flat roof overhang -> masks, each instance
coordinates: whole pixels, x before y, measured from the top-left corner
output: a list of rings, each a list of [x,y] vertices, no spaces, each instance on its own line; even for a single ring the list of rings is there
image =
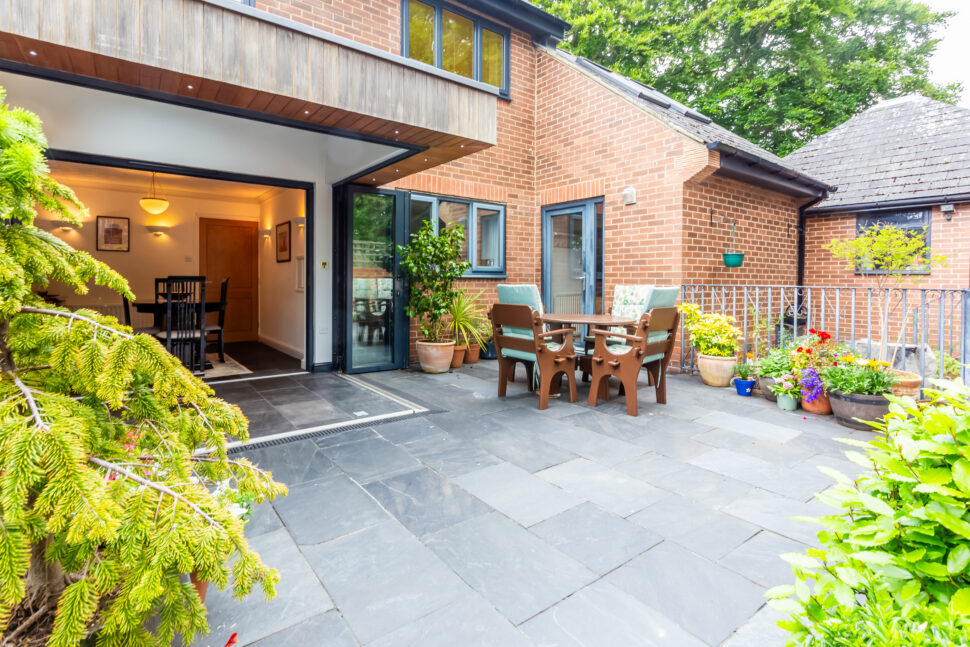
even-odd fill
[[[83,12],[75,0],[13,0],[10,11],[0,12],[0,68],[220,112],[224,112],[401,147],[411,153],[347,179],[378,186],[495,145],[497,89],[227,0],[180,0],[131,2],[112,0],[81,0]]]

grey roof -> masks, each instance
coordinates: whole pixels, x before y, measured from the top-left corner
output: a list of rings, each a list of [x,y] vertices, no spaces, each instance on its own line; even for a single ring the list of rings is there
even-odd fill
[[[724,156],[741,156],[749,166],[757,164],[764,169],[813,188],[817,191],[830,188],[790,162],[781,158],[723,127],[713,122],[710,118],[691,108],[680,103],[652,87],[611,70],[588,59],[576,56],[561,49],[556,49],[555,53],[638,99],[640,104],[660,117],[674,128],[691,135],[704,142],[710,148],[721,151]]]
[[[832,211],[877,203],[912,201],[940,198],[941,203],[949,196],[970,193],[970,110],[915,95],[911,95],[877,104],[787,156],[784,161],[797,165],[810,174],[837,185],[839,190],[812,210]]]

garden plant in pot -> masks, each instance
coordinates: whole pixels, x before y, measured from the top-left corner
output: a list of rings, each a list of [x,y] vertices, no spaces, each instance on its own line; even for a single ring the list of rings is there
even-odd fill
[[[849,351],[837,343],[828,332],[811,328],[808,335],[798,339],[795,347],[791,353],[792,365],[802,387],[801,398],[802,408],[810,413],[828,416],[832,411],[826,387],[820,377],[820,372],[831,366],[838,365],[841,357],[849,355]]]
[[[849,355],[842,357],[838,365],[829,366],[822,373],[822,379],[829,392],[833,412],[838,423],[849,428],[864,430],[871,430],[872,426],[866,422],[880,420],[888,413],[890,404],[886,396],[890,393],[895,382],[895,376],[887,370],[887,362],[865,359],[857,359]]]
[[[737,394],[741,396],[750,397],[756,382],[752,375],[754,368],[751,364],[745,363],[740,363],[735,366],[735,376],[732,381],[736,389]]]
[[[430,221],[426,221],[420,230],[412,235],[410,245],[397,247],[402,258],[401,266],[408,278],[410,293],[406,312],[409,317],[418,318],[423,338],[417,342],[417,354],[422,370],[429,373],[442,373],[448,371],[454,356],[455,339],[446,339],[448,329],[445,318],[459,290],[453,285],[471,266],[463,259],[464,229],[459,225],[449,225],[436,234]]]
[[[497,359],[497,354],[493,340],[493,330],[490,322],[487,318],[482,322],[482,326],[481,330],[483,342],[481,346],[481,359],[492,360]]]
[[[796,375],[792,373],[788,373],[778,378],[770,387],[776,398],[776,404],[778,408],[787,411],[795,411],[798,407],[799,399],[801,395],[801,386]]]
[[[484,291],[479,291],[475,296],[469,296],[465,290],[459,289],[451,303],[449,309],[450,321],[449,325],[452,335],[456,341],[455,358],[452,362],[452,368],[458,368],[462,363],[474,364],[478,362],[481,346],[484,342],[483,332],[487,316],[485,309],[477,301]],[[463,353],[459,354],[458,348],[464,348]]]
[[[792,371],[792,366],[790,350],[786,345],[770,350],[757,364],[758,388],[767,400],[774,402],[776,398],[770,387],[775,383],[776,379]]]
[[[736,325],[733,317],[717,313],[701,313],[699,305],[690,303],[684,303],[677,307],[684,316],[685,327],[690,337],[690,343],[698,355],[698,366],[703,382],[709,386],[726,387],[730,385],[737,361],[738,338],[743,333]]]

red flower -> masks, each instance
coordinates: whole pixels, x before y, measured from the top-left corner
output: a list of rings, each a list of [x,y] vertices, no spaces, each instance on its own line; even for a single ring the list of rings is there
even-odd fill
[[[230,647],[233,645],[237,644],[238,640],[237,637],[237,633],[234,632],[229,639],[230,640],[226,643],[225,647]]]
[[[812,349],[806,349],[805,353],[810,354],[812,353]]]
[[[814,334],[818,333],[817,332],[817,330],[813,328],[811,328],[810,330],[809,328],[809,333]]]
[[[798,347],[797,350],[797,352],[803,352],[803,348],[802,347]]]

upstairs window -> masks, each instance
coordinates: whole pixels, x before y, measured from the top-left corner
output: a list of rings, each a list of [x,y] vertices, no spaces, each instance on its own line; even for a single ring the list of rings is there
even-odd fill
[[[408,0],[402,3],[404,10],[403,23],[403,51],[405,56],[459,75],[498,87],[502,96],[509,97],[509,30],[437,0]]]
[[[463,258],[472,265],[466,276],[484,276],[505,275],[505,205],[435,196],[412,194],[410,198],[410,233],[418,232],[426,220],[432,222],[436,233],[449,226],[460,225],[464,228],[466,236],[462,251]]]
[[[926,249],[927,262],[929,262],[931,254],[931,246],[930,227],[932,222],[930,209],[919,209],[915,210],[887,212],[874,215],[859,215],[856,222],[858,235],[874,228],[893,227],[903,231],[911,237],[920,239]],[[880,267],[866,267],[857,269],[855,273],[864,275],[885,274],[890,273],[887,269]],[[895,274],[929,274],[930,272],[928,268],[915,268],[899,272],[891,272]]]

